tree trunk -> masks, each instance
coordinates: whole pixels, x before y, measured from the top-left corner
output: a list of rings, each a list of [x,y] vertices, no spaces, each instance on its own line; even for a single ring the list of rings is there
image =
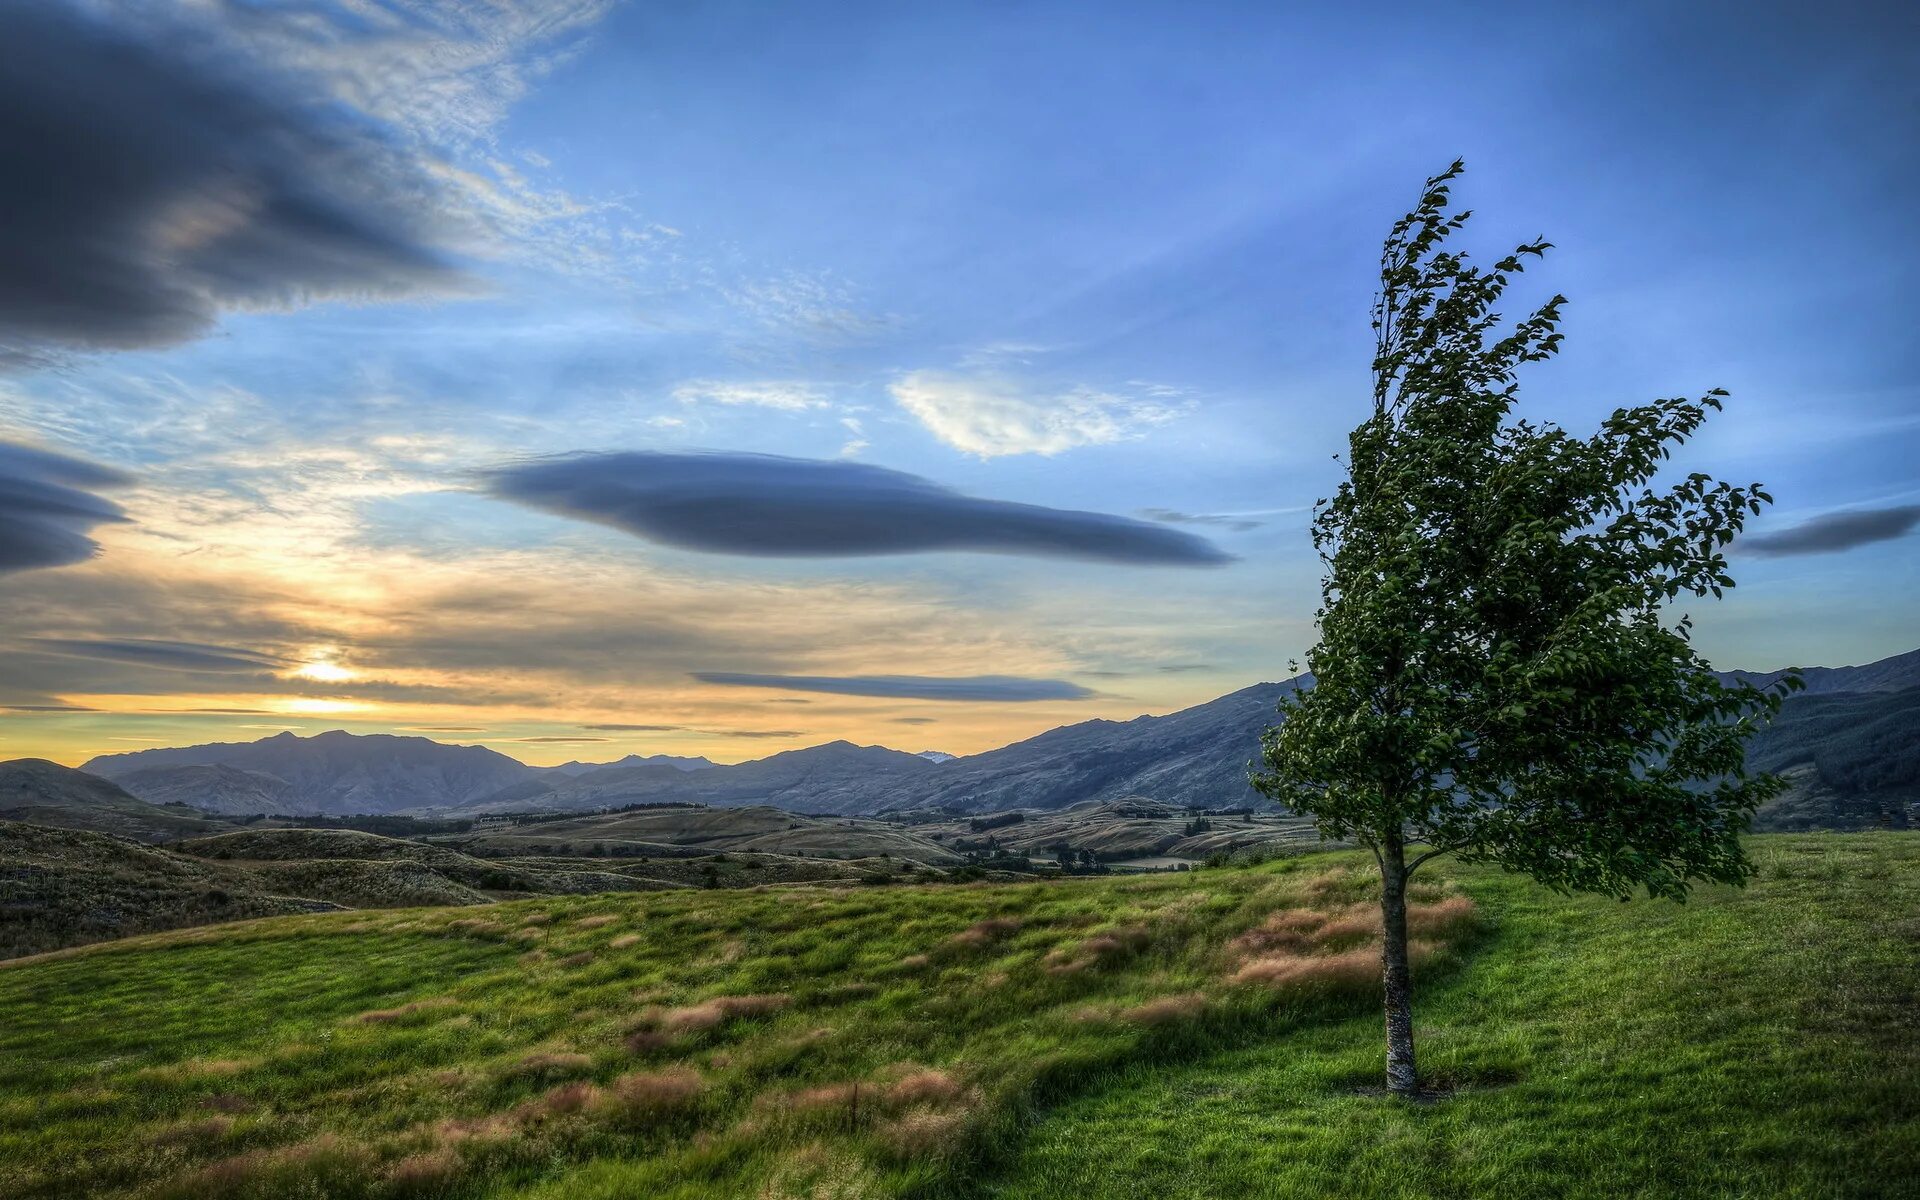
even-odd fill
[[[1380,847],[1382,882],[1384,1012],[1387,1049],[1387,1086],[1390,1094],[1411,1095],[1418,1089],[1412,1028],[1410,971],[1408,962],[1405,889],[1407,877],[1403,842],[1396,835]]]

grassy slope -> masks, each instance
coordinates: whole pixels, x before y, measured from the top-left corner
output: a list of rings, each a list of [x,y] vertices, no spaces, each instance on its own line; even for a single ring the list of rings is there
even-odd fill
[[[1486,872],[1461,874],[1488,921],[1429,963],[1422,1020],[1429,1065],[1462,1083],[1518,1081],[1418,1111],[1350,1094],[1378,1070],[1369,998],[1330,970],[1278,989],[1230,984],[1238,956],[1224,944],[1280,908],[1335,910],[1363,893],[1352,855],[1174,876],[1001,886],[773,890],[550,898],[490,908],[322,915],[160,935],[0,968],[0,1195],[425,1195],[511,1197],[954,1194],[999,1188],[1006,1196],[1275,1195],[1582,1194],[1898,1194],[1915,1150],[1913,1003],[1920,836],[1766,838],[1767,873],[1752,891],[1676,908],[1563,900]],[[1094,956],[1107,927],[1141,928]],[[707,1001],[743,995],[781,998],[725,1008]],[[1311,956],[1331,968],[1338,939]]]
[[[1920,1195],[1920,838],[1904,834],[1756,838],[1760,877],[1746,892],[1715,888],[1686,905],[1562,899],[1493,872],[1460,873],[1495,923],[1471,964],[1417,999],[1424,1070],[1464,1091],[1434,1106],[1385,1105],[1354,1092],[1378,1075],[1378,1022],[1370,1015],[1218,1055],[1175,1071],[1126,1070],[1044,1120],[996,1195],[1011,1200],[1152,1196],[1540,1196],[1884,1197]]]

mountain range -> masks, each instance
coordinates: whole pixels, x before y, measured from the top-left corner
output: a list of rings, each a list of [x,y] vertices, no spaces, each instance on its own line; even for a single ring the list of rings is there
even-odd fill
[[[1281,683],[1262,683],[1168,715],[1079,722],[985,753],[948,758],[838,741],[731,765],[664,755],[626,757],[613,763],[534,768],[484,747],[444,745],[424,738],[330,732],[303,738],[287,732],[253,742],[145,750],[94,758],[82,768],[147,801],[185,803],[208,812],[304,815],[580,812],[650,803],[690,803],[726,807],[768,805],[796,812],[851,815],[941,810],[965,814],[1020,809],[1054,810],[1081,803],[1145,796],[1167,804],[1216,808],[1264,804],[1245,779],[1280,695],[1311,682],[1304,677]],[[1855,825],[1904,815],[1920,795],[1920,650],[1864,666],[1808,669],[1806,692],[1788,700],[1779,717],[1749,747],[1755,766],[1788,774],[1801,819],[1829,823],[1829,809]],[[1765,683],[1780,673],[1740,673],[1727,676]]]

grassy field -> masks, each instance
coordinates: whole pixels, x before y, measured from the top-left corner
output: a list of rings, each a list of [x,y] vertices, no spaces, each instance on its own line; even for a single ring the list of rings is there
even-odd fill
[[[1365,870],[1353,854],[1163,876],[1004,885],[779,888],[544,898],[485,908],[324,914],[168,933],[0,967],[0,1195],[607,1197],[978,1195],[1012,1196],[1901,1195],[1913,1190],[1920,1069],[1914,998],[1920,953],[1920,835],[1810,835],[1756,839],[1764,874],[1746,893],[1714,892],[1685,907],[1565,899],[1485,870],[1440,873],[1417,898],[1425,1065],[1457,1095],[1419,1108],[1357,1093],[1379,1073]]]

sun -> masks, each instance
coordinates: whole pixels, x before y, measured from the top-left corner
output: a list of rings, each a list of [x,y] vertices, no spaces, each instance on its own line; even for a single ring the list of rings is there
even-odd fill
[[[321,682],[333,683],[350,681],[357,677],[355,672],[334,662],[325,660],[318,660],[302,664],[291,673],[295,677]]]

